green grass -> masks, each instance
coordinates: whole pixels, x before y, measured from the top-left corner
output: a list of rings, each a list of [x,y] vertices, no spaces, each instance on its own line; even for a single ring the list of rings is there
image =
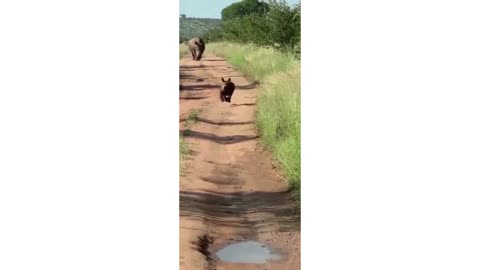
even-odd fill
[[[300,69],[300,61],[295,59],[294,55],[280,53],[272,49],[258,48],[251,47],[251,46],[226,43],[210,43],[206,45],[206,50],[221,57],[223,57],[237,69],[244,74],[255,80],[263,80],[268,76],[287,71],[298,69]]]
[[[190,133],[191,129],[191,127],[197,123],[198,116],[200,112],[200,110],[198,109],[192,109],[189,114],[184,123],[184,130],[182,134],[187,137]]]
[[[186,129],[189,129],[197,122],[200,111],[200,109],[192,109],[189,114],[185,121],[185,125],[184,123]]]
[[[187,165],[186,161],[188,156],[191,155],[192,151],[188,143],[186,142],[184,137],[189,135],[190,131],[191,133],[191,129],[197,122],[198,116],[201,111],[198,109],[195,109],[191,110],[188,116],[185,120],[184,123],[184,127],[183,131],[180,136],[179,146],[180,156],[180,175],[184,175],[186,171],[187,167]]]
[[[191,150],[190,149],[189,145],[186,143],[183,136],[180,136],[180,159],[182,160],[186,159],[184,158],[189,155]]]
[[[187,168],[187,164],[186,160],[189,155],[191,154],[191,150],[189,145],[185,141],[184,137],[182,136],[180,136],[179,146],[180,158],[180,176],[185,175],[186,170]]]
[[[180,43],[179,54],[180,54],[179,57],[181,58],[188,53],[188,49],[186,45],[182,43],[181,45]]]
[[[186,157],[191,154],[191,150],[189,145],[185,141],[184,136],[188,136],[190,132],[192,127],[197,123],[198,116],[200,112],[200,110],[198,109],[194,109],[190,111],[190,112],[184,123],[184,129],[181,135],[180,136],[180,143],[179,147],[180,155],[180,161],[185,160]]]
[[[301,114],[300,99],[300,90],[301,86],[300,75],[300,61],[295,59],[294,55],[277,52],[272,49],[254,48],[250,46],[225,43],[209,43],[207,47],[208,52],[223,57],[238,70],[253,80],[261,80],[260,88],[257,103],[256,124],[264,145],[274,154],[275,160],[281,167],[290,186],[293,190],[299,204],[300,198],[301,167],[300,136],[300,118]]]

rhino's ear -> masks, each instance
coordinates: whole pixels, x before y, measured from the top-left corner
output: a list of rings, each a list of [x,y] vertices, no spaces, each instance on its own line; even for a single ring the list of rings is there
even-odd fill
[[[226,81],[230,82],[231,80],[231,78],[227,78],[229,79]]]
[[[223,77],[221,78],[222,82],[226,82],[225,81]]]

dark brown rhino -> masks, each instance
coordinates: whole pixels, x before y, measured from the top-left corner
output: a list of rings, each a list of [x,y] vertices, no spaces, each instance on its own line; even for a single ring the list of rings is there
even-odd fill
[[[188,41],[185,41],[184,43],[188,48],[191,54],[194,61],[198,61],[201,60],[203,52],[204,52],[205,48],[205,44],[203,40],[199,37],[195,37]]]
[[[231,83],[231,78],[228,78],[228,80],[224,80],[223,76],[221,79],[223,83],[223,84],[220,89],[220,99],[222,102],[226,102],[231,103],[231,99],[235,89],[235,85],[232,81]]]

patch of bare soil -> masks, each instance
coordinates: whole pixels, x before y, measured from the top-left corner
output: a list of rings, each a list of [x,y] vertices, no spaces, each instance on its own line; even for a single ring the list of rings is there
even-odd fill
[[[285,183],[273,167],[269,153],[261,149],[254,123],[254,116],[257,96],[256,83],[251,83],[221,58],[206,54],[201,61],[193,61],[190,56],[180,59],[180,130],[192,110],[200,110],[196,123],[185,136],[185,141],[190,145],[193,155],[188,159],[186,169],[180,178],[180,270],[214,269],[245,270],[255,269],[284,270],[300,270],[300,221],[294,210],[292,199]],[[254,240],[264,243],[281,253],[282,259],[263,264],[224,263],[215,256],[215,252],[226,245],[241,240]],[[231,104],[219,102],[219,90],[221,83],[221,77],[230,78],[237,85]]]

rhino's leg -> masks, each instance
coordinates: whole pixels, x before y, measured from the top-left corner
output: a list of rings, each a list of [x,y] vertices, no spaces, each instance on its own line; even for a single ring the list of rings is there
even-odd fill
[[[224,96],[221,90],[219,93],[219,95],[221,102],[224,102],[225,100]]]
[[[198,59],[200,51],[199,53],[199,50],[197,46],[196,51],[196,59],[194,60],[198,61],[200,59]]]
[[[200,50],[197,55],[197,61],[200,61],[202,56],[202,52]]]
[[[193,49],[192,48],[191,53],[191,54],[194,61],[196,57],[195,53],[195,50]]]

